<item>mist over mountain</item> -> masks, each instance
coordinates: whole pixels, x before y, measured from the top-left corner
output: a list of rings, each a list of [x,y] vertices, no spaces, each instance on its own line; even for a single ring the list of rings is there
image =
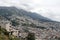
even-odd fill
[[[31,12],[21,9],[15,7],[4,7],[4,6],[2,6],[0,7],[0,25],[5,25],[6,24],[5,22],[8,21],[7,23],[9,23],[9,21],[11,26],[8,26],[8,24],[7,24],[7,27],[6,30],[8,29],[8,27],[9,27],[9,30],[11,27],[14,32],[13,33],[17,30],[18,30],[18,34],[21,34],[20,36],[23,38],[26,38],[26,36],[28,35],[28,33],[32,32],[31,33],[34,33],[35,34],[35,36],[37,39],[40,39],[40,38],[44,40],[45,37],[48,40],[52,39],[53,40],[54,39],[54,40],[58,38],[54,38],[54,37],[58,37],[59,38],[60,37],[60,34],[57,34],[60,33],[60,22],[54,21],[50,19],[40,15],[34,12]],[[19,35],[15,35],[19,37]],[[2,26],[5,27],[5,26]],[[19,31],[21,31],[19,32]],[[25,35],[25,34],[27,34]],[[57,35],[59,35],[57,36]],[[24,35],[23,35],[24,34]],[[48,36],[48,37],[47,36]],[[47,37],[47,38],[46,37]],[[50,38],[49,38],[50,37]]]
[[[44,17],[36,13],[29,12],[22,9],[19,9],[15,7],[0,7],[0,15],[4,16],[5,17],[11,16],[12,14],[15,15],[13,14],[17,15],[21,15],[24,16],[22,15],[27,16],[35,20],[47,22],[53,21],[51,19]]]
[[[45,23],[49,24],[48,26],[50,26],[50,22],[53,28],[53,24],[56,25],[55,27],[57,27],[57,25],[59,25],[60,23],[56,21],[54,21],[50,19],[42,16],[36,13],[33,13],[22,9],[19,9],[15,7],[0,7],[0,16],[2,16],[8,20],[10,21],[14,21],[15,20],[15,21],[18,22],[18,21],[16,21],[16,20],[21,19],[20,17],[22,17],[22,20],[24,20],[28,22],[31,22],[35,24],[38,26],[38,24],[41,26],[41,24],[39,24],[41,22],[42,24],[47,27]],[[59,26],[58,26],[59,29]],[[55,23],[57,23],[55,24]],[[28,21],[27,21],[28,20]]]
[[[60,0],[0,0],[0,40],[60,40]]]

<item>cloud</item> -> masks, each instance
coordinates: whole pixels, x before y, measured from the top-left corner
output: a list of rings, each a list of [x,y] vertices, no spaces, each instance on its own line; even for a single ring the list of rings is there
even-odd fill
[[[38,13],[39,14],[49,18],[53,20],[60,21],[60,0],[0,0],[0,6],[17,6],[15,7],[21,8],[25,10],[29,10],[29,11]]]

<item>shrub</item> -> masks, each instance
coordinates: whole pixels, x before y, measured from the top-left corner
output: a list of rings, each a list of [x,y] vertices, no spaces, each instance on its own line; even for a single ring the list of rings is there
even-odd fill
[[[29,33],[27,37],[26,36],[27,40],[35,40],[35,34],[33,33]]]
[[[16,26],[20,24],[15,20],[13,20],[11,21],[13,26]]]

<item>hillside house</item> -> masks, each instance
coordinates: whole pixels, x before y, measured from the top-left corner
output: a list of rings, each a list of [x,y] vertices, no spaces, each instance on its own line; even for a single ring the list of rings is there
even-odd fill
[[[22,31],[15,27],[11,25],[12,24],[8,21],[0,21],[0,25],[2,29],[3,28],[6,29],[9,33],[9,35],[13,35],[17,37],[20,37],[25,38],[27,35],[27,33]]]
[[[3,28],[7,30],[8,31],[9,31],[11,24],[9,21],[0,21],[0,25],[2,29]]]

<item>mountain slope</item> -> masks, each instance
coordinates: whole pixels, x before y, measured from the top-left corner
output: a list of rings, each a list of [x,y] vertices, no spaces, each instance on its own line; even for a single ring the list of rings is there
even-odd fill
[[[36,13],[28,12],[22,9],[18,9],[15,7],[0,7],[0,15],[1,15],[5,17],[10,16],[13,14],[22,16],[20,15],[24,16],[27,16],[35,20],[38,20],[44,22],[42,21],[47,22],[51,21],[49,22],[53,21],[40,15]]]
[[[26,11],[26,10],[15,8],[17,7],[0,7],[0,23],[3,19],[4,21],[3,20],[3,24],[5,20],[6,21],[7,19],[10,23],[11,21],[11,23],[13,27],[14,28],[18,30],[19,30],[22,35],[21,37],[25,38],[26,35],[23,35],[23,33],[29,33],[30,32],[35,33],[37,39],[40,40],[38,39],[45,40],[43,39],[48,40],[55,40],[56,38],[54,37],[56,37],[60,38],[60,22],[53,21],[49,19],[35,13],[29,12]]]
[[[40,26],[44,27],[54,27],[56,30],[56,28],[60,28],[59,25],[60,27],[59,23],[60,24],[59,22],[53,21],[49,19],[35,13],[24,11],[26,10],[15,8],[17,7],[0,7],[0,15],[2,16],[13,23],[13,25],[14,25],[18,24],[16,25],[20,24],[23,25],[24,23],[25,27],[27,25],[31,26],[29,25],[34,26],[30,24],[32,24],[37,25],[38,29]],[[17,24],[15,24],[15,23],[16,23]],[[51,26],[51,25],[52,25],[53,26]]]

